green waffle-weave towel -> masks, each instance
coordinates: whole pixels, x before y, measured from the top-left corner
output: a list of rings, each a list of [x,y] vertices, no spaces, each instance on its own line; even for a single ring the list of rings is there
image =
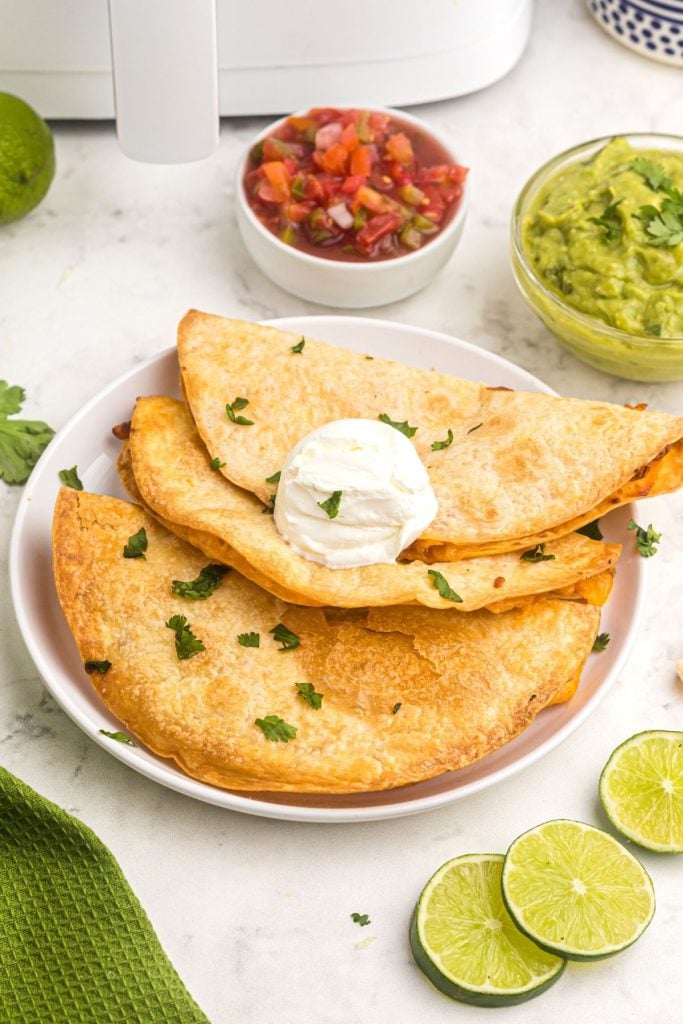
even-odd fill
[[[46,800],[0,766],[0,1023],[5,1024],[210,1024],[191,997],[161,947],[149,921],[112,854],[87,826]]]

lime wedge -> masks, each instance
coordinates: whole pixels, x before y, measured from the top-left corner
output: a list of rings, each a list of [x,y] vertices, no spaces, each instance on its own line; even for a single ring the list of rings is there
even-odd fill
[[[642,934],[654,915],[655,901],[651,879],[638,860],[608,833],[582,822],[560,819],[544,823],[518,837],[508,849],[502,873],[502,892],[507,907],[516,925],[544,949],[571,960],[593,960],[610,956],[629,946]]]
[[[430,879],[421,894],[411,920],[410,943],[417,964],[433,984],[448,996],[463,1002],[483,1006],[509,1005],[525,1001],[539,994],[558,980],[566,965],[565,961],[540,949],[517,930],[503,904],[500,884],[503,856],[498,854],[471,854],[448,861]]]
[[[683,731],[652,730],[639,733],[631,737],[613,751],[601,775],[599,788],[600,798],[610,821],[620,832],[640,845],[656,852],[683,853]]]

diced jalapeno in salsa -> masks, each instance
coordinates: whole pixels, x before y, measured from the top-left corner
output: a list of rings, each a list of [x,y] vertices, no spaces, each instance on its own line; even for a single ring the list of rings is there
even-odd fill
[[[450,221],[460,202],[467,169],[457,164],[436,138],[397,118],[382,113],[355,109],[315,108],[300,116],[291,116],[270,135],[251,150],[243,183],[249,203],[261,223],[285,243],[314,255],[349,261],[391,259],[421,248]]]

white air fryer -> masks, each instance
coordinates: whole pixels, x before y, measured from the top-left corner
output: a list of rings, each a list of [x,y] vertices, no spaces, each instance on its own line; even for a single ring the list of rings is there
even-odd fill
[[[385,106],[405,106],[457,96],[483,88],[505,75],[519,59],[529,35],[532,0],[267,0],[97,0],[0,0],[0,90],[17,93],[47,118],[116,119],[121,148],[132,158],[154,162],[183,162],[207,157],[217,144],[219,115],[278,114],[312,106],[370,103]]]

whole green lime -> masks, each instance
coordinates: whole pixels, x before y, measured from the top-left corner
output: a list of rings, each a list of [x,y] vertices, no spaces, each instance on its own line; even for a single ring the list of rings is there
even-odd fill
[[[0,224],[6,224],[24,217],[43,199],[53,179],[55,168],[55,156],[53,139],[49,128],[43,119],[23,100],[11,94],[0,92]]]

